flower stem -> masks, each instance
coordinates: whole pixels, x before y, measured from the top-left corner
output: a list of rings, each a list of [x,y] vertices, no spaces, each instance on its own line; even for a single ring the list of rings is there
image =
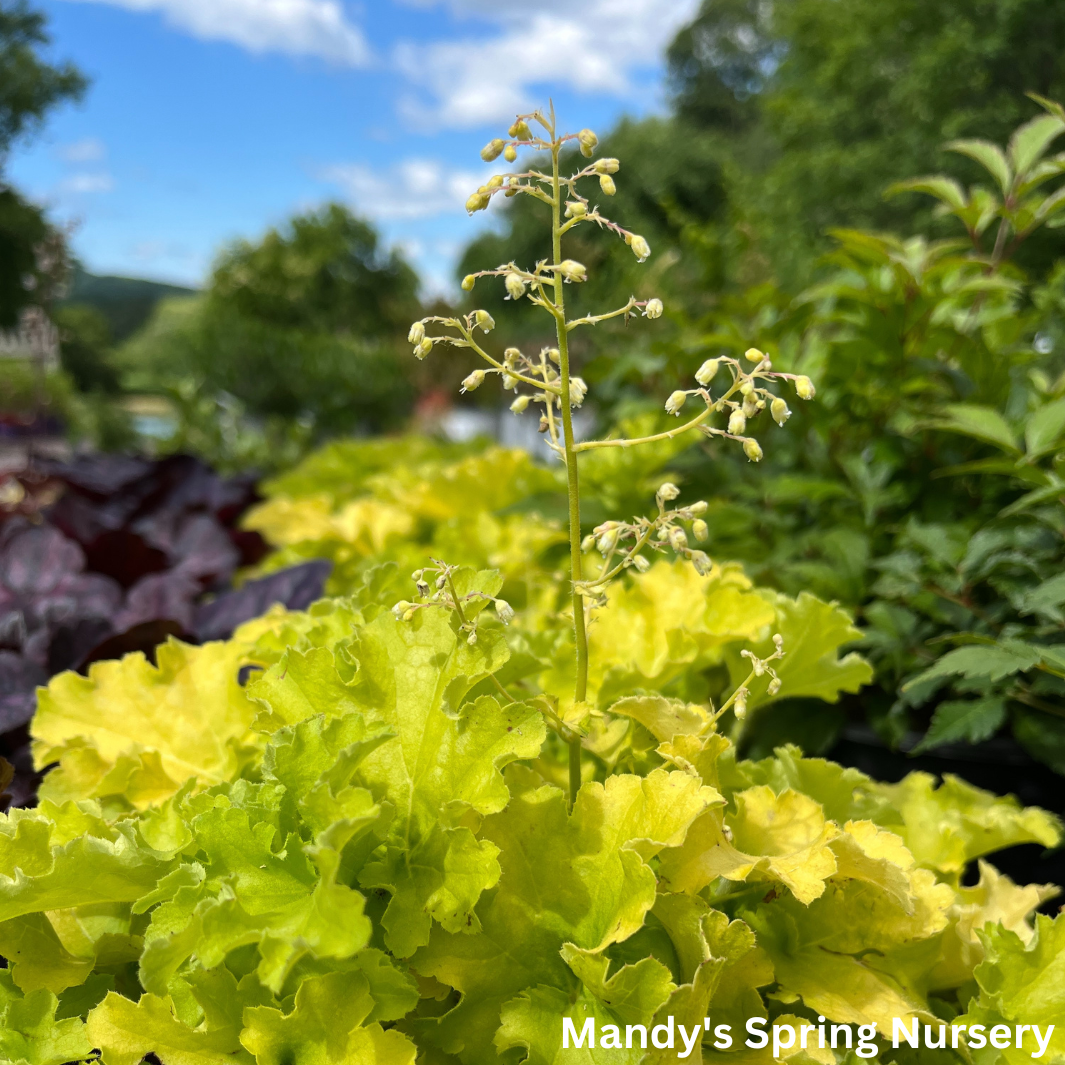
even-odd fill
[[[565,310],[564,280],[560,270],[554,273],[554,301],[561,384],[561,417],[563,429],[564,456],[567,474],[568,509],[573,617],[576,655],[576,670],[574,697],[576,703],[584,703],[587,693],[588,665],[588,648],[583,596],[579,586],[583,579],[582,566],[580,500],[578,470],[570,401],[570,365]],[[561,207],[562,195],[559,158],[562,143],[556,135],[554,111],[552,106],[552,252],[554,265],[561,265]],[[581,741],[578,735],[569,741],[569,803],[571,810],[581,784]]]

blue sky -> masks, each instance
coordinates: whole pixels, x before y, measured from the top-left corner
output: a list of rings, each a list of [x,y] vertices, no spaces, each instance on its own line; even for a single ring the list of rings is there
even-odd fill
[[[11,153],[8,179],[51,209],[56,219],[73,224],[73,248],[90,270],[198,284],[205,278],[215,253],[229,239],[255,236],[299,210],[340,198],[377,224],[387,241],[403,246],[431,291],[447,288],[456,252],[486,221],[470,222],[461,205],[487,172],[476,154],[487,139],[504,131],[515,113],[554,99],[563,120],[604,131],[622,114],[642,114],[662,108],[662,52],[672,35],[695,11],[695,0],[298,0],[33,0],[49,16],[54,56],[72,59],[93,81],[85,101],[55,113],[41,136]]]

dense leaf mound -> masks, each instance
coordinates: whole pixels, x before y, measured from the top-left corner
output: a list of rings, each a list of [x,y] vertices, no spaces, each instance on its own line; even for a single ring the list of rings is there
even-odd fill
[[[585,722],[586,776],[572,811],[554,782],[564,772],[557,738],[548,730],[551,678],[569,652],[545,658],[532,637],[481,614],[472,645],[449,611],[432,607],[403,622],[388,609],[389,572],[373,572],[352,598],[322,601],[303,614],[275,608],[222,643],[164,645],[154,667],[139,653],[52,680],[32,726],[37,764],[52,764],[37,807],[0,818],[0,997],[0,1060],[57,1065],[100,1051],[105,1065],[133,1065],[149,1052],[166,1065],[224,1063],[673,1061],[675,1051],[562,1052],[562,1017],[623,1025],[712,1020],[706,1043],[689,1060],[709,1060],[715,1024],[742,1032],[748,1016],[876,1024],[890,1035],[892,1017],[1058,1025],[1046,1061],[1065,1058],[1061,979],[1065,923],[1032,914],[1054,889],[1013,884],[981,859],[1015,843],[1057,844],[1061,833],[1054,817],[951,780],[915,774],[892,786],[787,747],[760,761],[743,760],[706,705],[668,696],[681,674],[732,654],[712,619],[750,617],[742,638],[757,646],[777,621],[769,599],[712,575],[681,597],[704,631],[664,640],[651,656],[620,639],[602,639],[606,673]],[[831,698],[854,680],[812,624],[793,641],[792,678]],[[658,609],[676,572],[662,562],[603,610],[603,627]],[[498,574],[462,572],[463,586],[498,589]],[[817,1050],[809,1057],[828,1065],[846,1051]],[[979,882],[967,887],[962,876],[979,860]],[[771,1057],[738,1046],[736,1061]]]

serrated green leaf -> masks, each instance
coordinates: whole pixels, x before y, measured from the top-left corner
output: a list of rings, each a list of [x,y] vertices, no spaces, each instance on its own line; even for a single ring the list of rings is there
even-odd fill
[[[1053,449],[1065,429],[1065,398],[1043,406],[1029,417],[1025,426],[1025,439],[1028,458],[1035,458]]]
[[[927,733],[914,749],[914,754],[949,743],[961,741],[979,743],[997,732],[1006,719],[1007,712],[1005,700],[995,695],[980,699],[950,700],[937,705]]]
[[[592,996],[624,1023],[648,1024],[655,1013],[668,999],[674,987],[668,968],[654,958],[645,958],[634,964],[624,965],[608,977],[610,960],[600,953],[579,948],[571,943],[565,943],[561,951],[562,958]]]
[[[68,951],[57,935],[53,926],[43,913],[33,913],[0,923],[0,955],[6,959],[14,982],[24,993],[43,989],[57,995],[68,988],[83,983],[94,969],[95,956],[79,957]]]
[[[1005,154],[998,146],[990,142],[974,139],[964,139],[950,142],[945,145],[946,149],[966,156],[981,164],[995,180],[1004,196],[1009,194],[1013,179],[1013,175]]]
[[[293,649],[288,650],[279,661],[263,674],[248,684],[247,695],[265,708],[256,721],[256,727],[269,731],[297,723],[319,714],[336,717],[355,712],[359,707],[353,688],[342,679],[337,669],[334,651],[324,648],[310,648],[305,654]]]
[[[960,211],[966,206],[967,198],[965,191],[960,184],[952,179],[941,176],[929,176],[892,183],[885,191],[885,196],[893,196],[905,191],[922,192],[934,197],[952,210]]]
[[[1016,640],[991,644],[979,644],[960,647],[946,653],[931,667],[908,681],[903,690],[941,678],[960,676],[968,678],[987,678],[993,682],[1030,669],[1043,660],[1039,648]]]
[[[1019,176],[1025,175],[1040,158],[1049,146],[1065,129],[1065,123],[1057,115],[1039,115],[1018,128],[1011,136],[1008,147],[1008,156],[1013,172]]]
[[[958,433],[993,445],[1013,454],[1020,453],[1013,430],[998,411],[993,408],[971,404],[954,404],[944,408],[943,416],[929,423],[930,428]]]

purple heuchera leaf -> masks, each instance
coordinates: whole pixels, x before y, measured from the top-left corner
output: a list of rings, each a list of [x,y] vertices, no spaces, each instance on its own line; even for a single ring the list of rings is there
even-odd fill
[[[228,638],[239,625],[263,614],[276,602],[292,610],[303,610],[322,595],[325,583],[333,566],[328,560],[316,560],[279,571],[259,580],[248,582],[238,590],[221,595],[212,601],[196,608],[192,627],[197,639],[203,642]]]
[[[141,579],[128,593],[123,607],[114,617],[115,632],[122,632],[136,625],[157,620],[169,620],[178,623],[183,631],[191,632],[193,628],[194,601],[201,591],[198,581],[192,576],[179,569],[164,573],[150,575]]]
[[[47,682],[47,675],[41,667],[22,656],[8,651],[0,651],[0,733],[6,733],[25,724],[34,714],[36,707],[36,687]]]

